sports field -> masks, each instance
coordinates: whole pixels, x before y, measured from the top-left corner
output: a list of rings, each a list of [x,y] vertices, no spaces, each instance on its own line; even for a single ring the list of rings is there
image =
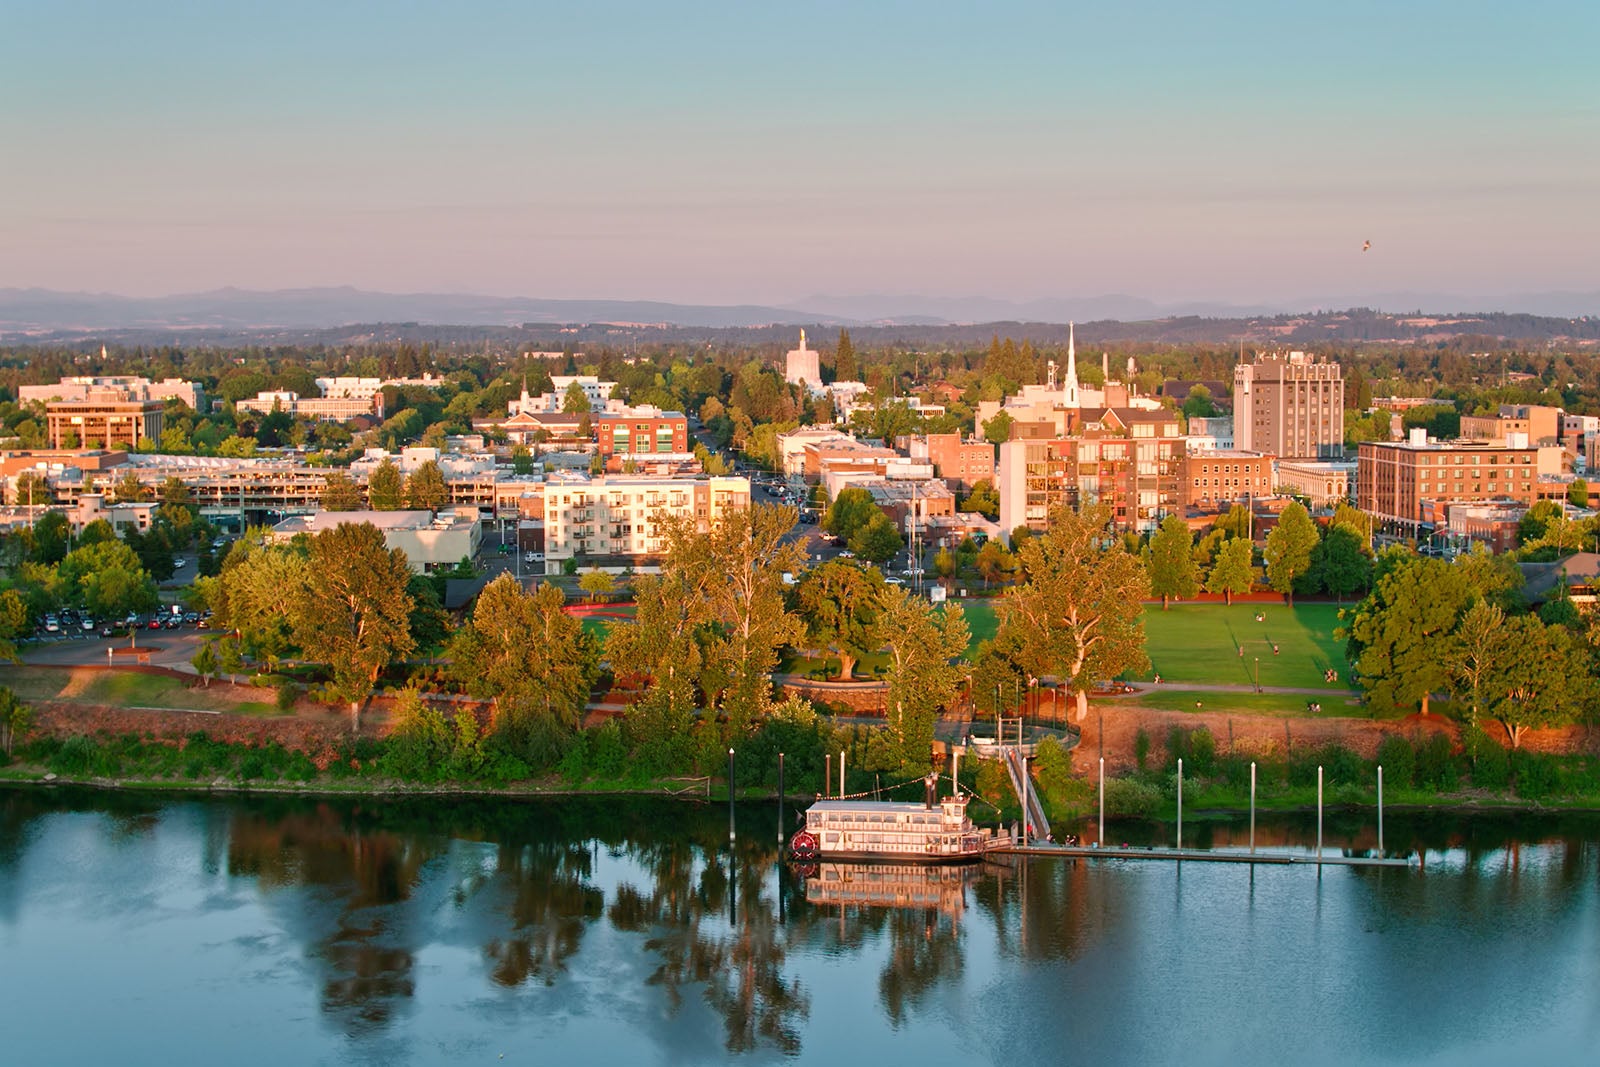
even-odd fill
[[[1342,642],[1335,639],[1338,605],[1321,603],[1288,605],[1247,603],[1229,606],[1220,604],[1182,604],[1163,612],[1157,604],[1147,607],[1144,616],[1147,650],[1153,671],[1140,677],[1147,680],[1159,672],[1164,683],[1254,685],[1257,668],[1262,687],[1326,688],[1325,671],[1337,670],[1340,688],[1350,680]]]

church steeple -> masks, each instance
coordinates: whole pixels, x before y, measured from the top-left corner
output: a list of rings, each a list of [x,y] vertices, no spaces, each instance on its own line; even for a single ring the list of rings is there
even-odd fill
[[[1063,406],[1069,408],[1080,408],[1079,385],[1076,369],[1075,354],[1075,325],[1069,321],[1069,342],[1067,364],[1063,389]]]

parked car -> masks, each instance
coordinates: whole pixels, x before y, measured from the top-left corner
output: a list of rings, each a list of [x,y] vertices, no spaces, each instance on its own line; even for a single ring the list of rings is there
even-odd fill
[[[85,632],[92,632],[96,629],[96,625],[95,621],[87,616],[83,616],[80,621],[80,629]]]
[[[108,622],[99,627],[99,635],[104,638],[110,638],[120,635],[124,629],[123,625]]]
[[[174,569],[183,569],[187,564],[187,560],[181,557],[174,560]]]
[[[54,615],[45,615],[44,628],[46,633],[60,633],[62,628],[61,623],[58,617]]]
[[[146,629],[151,630],[160,630],[162,627],[162,619],[158,616],[153,616],[146,625]]]
[[[201,620],[199,614],[191,611],[185,613],[182,617],[183,623],[192,625],[197,623]]]

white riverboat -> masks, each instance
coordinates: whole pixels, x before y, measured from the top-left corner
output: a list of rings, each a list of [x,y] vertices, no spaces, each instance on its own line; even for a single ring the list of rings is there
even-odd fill
[[[790,856],[797,861],[828,860],[887,860],[924,863],[959,863],[980,860],[987,851],[1011,844],[1010,836],[975,826],[966,813],[967,800],[962,797],[947,797],[932,803],[913,803],[860,800],[817,800],[805,811],[805,826],[790,838]]]

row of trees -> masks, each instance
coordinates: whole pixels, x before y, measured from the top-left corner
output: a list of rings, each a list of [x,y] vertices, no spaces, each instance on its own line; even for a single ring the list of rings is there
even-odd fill
[[[1378,577],[1371,595],[1343,615],[1347,654],[1375,712],[1395,712],[1419,706],[1425,716],[1436,693],[1453,696],[1472,725],[1485,718],[1500,723],[1515,749],[1528,728],[1574,722],[1592,713],[1600,696],[1595,685],[1596,651],[1592,623],[1563,598],[1551,602],[1539,615],[1525,611],[1518,595],[1522,575],[1509,560],[1476,550],[1452,563],[1393,549],[1378,556]]]

